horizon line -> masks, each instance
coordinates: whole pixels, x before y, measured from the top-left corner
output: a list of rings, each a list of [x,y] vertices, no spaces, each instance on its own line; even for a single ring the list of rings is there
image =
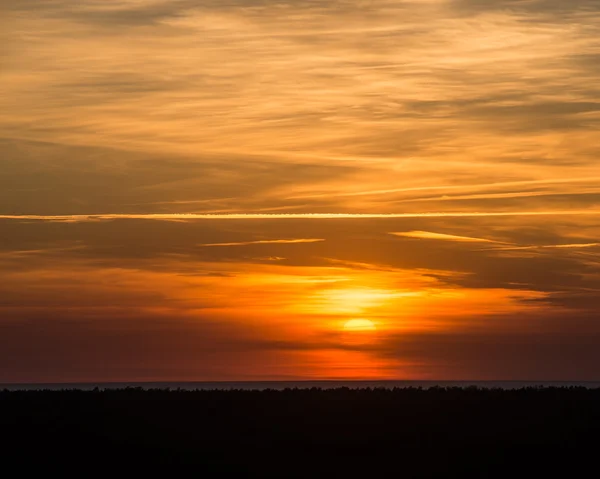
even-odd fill
[[[300,379],[266,379],[214,380],[135,380],[129,381],[125,380],[119,381],[62,381],[54,382],[50,381],[36,382],[0,382],[0,386],[33,385],[64,385],[75,384],[82,385],[105,384],[154,384],[177,383],[264,383],[309,382],[475,382],[479,383],[486,382],[541,382],[545,383],[554,382],[586,383],[600,383],[600,379],[579,380],[575,379],[395,379],[391,378],[359,379],[336,378],[315,379],[304,378]]]

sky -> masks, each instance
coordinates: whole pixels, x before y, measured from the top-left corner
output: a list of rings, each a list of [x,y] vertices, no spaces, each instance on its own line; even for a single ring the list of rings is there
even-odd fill
[[[600,3],[590,0],[97,0],[0,0],[0,383],[39,382],[335,379],[600,380]]]

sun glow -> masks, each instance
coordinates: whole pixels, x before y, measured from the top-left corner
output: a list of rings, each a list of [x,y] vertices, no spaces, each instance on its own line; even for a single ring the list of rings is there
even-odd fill
[[[342,289],[329,289],[321,291],[318,295],[321,305],[321,310],[336,314],[360,315],[364,314],[366,310],[370,310],[384,306],[394,299],[398,297],[400,293],[390,290],[367,288],[355,288],[350,287]]]
[[[358,332],[375,331],[376,327],[374,323],[367,319],[353,319],[346,322],[343,327],[345,331]]]

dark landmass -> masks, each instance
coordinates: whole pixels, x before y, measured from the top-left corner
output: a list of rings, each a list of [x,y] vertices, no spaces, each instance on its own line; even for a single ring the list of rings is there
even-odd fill
[[[0,391],[1,466],[5,472],[18,465],[20,472],[69,473],[86,477],[99,474],[120,477],[131,474],[208,477],[265,477],[292,478],[396,477],[413,478],[446,477],[508,478],[523,477],[596,477],[600,438],[600,389],[572,388],[527,388],[515,390],[466,388],[396,389],[299,389],[252,391],[195,391],[130,388],[117,390]]]

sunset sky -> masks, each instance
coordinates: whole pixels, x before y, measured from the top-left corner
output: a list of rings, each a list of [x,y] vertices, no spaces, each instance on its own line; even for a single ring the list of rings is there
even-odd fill
[[[600,1],[581,0],[0,0],[0,383],[37,382],[325,379],[449,379],[600,380]]]

